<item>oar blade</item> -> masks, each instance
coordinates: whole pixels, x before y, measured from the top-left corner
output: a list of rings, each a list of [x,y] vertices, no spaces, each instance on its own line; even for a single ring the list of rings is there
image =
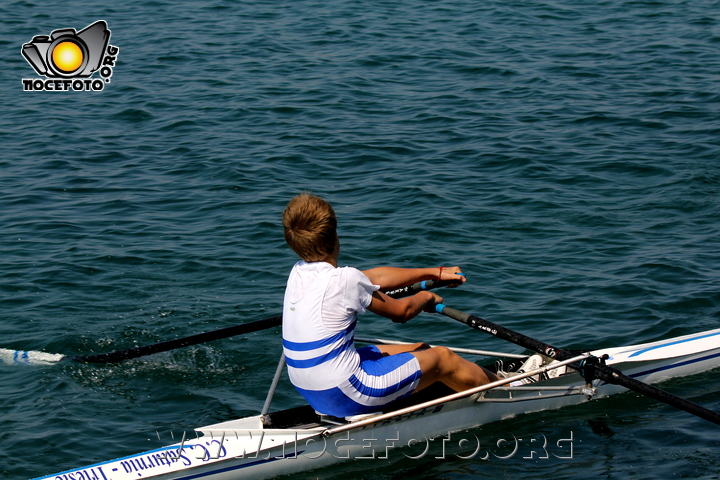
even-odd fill
[[[0,349],[0,364],[15,365],[50,365],[62,361],[65,357],[65,355],[48,353],[39,351],[23,351],[4,349]]]

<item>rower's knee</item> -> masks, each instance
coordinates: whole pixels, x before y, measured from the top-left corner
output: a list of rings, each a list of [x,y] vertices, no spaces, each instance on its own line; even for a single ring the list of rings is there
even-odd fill
[[[435,378],[439,379],[451,375],[458,370],[462,359],[448,348],[443,346],[436,346],[425,350],[415,351],[413,352],[419,360],[422,373],[429,378]]]
[[[458,361],[460,357],[447,347],[443,346],[432,347],[432,349],[438,357],[439,361],[439,365],[438,366],[440,371],[452,371],[456,368]]]

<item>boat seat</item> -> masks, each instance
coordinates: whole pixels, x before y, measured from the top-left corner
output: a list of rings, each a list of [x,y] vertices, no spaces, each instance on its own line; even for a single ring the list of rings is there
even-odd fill
[[[345,417],[345,420],[350,423],[359,421],[374,417],[383,414],[382,410],[377,412],[373,412],[365,414],[362,414],[350,416]]]
[[[336,425],[343,425],[348,423],[344,418],[328,415],[322,414],[316,411],[315,412],[319,417],[321,423]]]
[[[318,416],[319,415],[321,423],[327,423],[335,425],[344,425],[348,423],[352,423],[376,416],[380,415],[384,412],[381,411],[373,412],[365,414],[361,414],[349,416],[342,418],[323,414],[319,412],[315,411]]]

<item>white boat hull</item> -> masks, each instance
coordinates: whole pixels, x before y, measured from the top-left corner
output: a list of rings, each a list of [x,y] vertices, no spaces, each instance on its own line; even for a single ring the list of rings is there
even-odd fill
[[[179,480],[202,479],[218,480],[259,479],[311,470],[353,459],[367,458],[386,459],[391,450],[408,446],[521,414],[563,407],[589,401],[584,381],[577,372],[521,387],[500,387],[455,400],[446,401],[395,416],[388,414],[342,425],[319,422],[313,424],[279,428],[265,426],[262,416],[249,417],[196,429],[197,437],[164,448],[45,477],[41,480],[133,480],[149,478],[156,480]],[[592,352],[597,357],[608,355],[607,363],[627,375],[648,383],[699,373],[720,366],[720,329],[636,346],[606,349]],[[624,391],[624,387],[596,382],[593,383],[595,397],[606,396]]]

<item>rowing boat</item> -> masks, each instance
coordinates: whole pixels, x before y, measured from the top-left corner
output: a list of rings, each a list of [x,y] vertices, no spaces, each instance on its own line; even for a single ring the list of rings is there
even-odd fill
[[[720,366],[720,328],[645,344],[603,349],[577,355],[562,361],[552,361],[536,369],[514,374],[525,358],[512,360],[519,355],[493,354],[504,359],[505,370],[511,373],[511,377],[464,392],[454,393],[436,385],[376,413],[343,419],[318,415],[308,405],[270,413],[269,407],[273,392],[281,375],[284,358],[280,362],[263,410],[259,415],[196,428],[192,435],[184,435],[180,442],[157,449],[44,477],[37,480],[127,480],[134,479],[177,480],[206,479],[210,480],[259,479],[306,471],[360,458],[386,459],[392,449],[409,448],[421,442],[477,427],[521,414],[559,408],[622,392],[625,388],[596,379],[588,382],[576,368],[587,358],[602,358],[606,364],[628,376],[647,383],[656,383],[672,378],[695,374]],[[521,379],[538,379],[524,384]]]

